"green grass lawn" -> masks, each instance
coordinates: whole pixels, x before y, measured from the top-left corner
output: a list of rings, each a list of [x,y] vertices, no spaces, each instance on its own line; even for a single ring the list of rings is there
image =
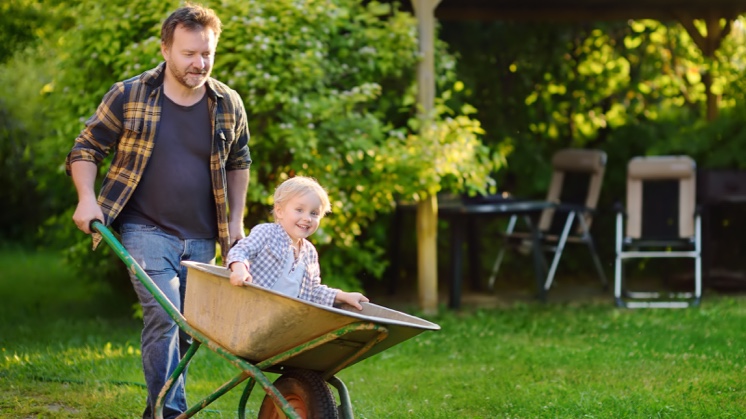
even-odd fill
[[[607,303],[567,304],[517,304],[508,308],[449,311],[428,319],[441,325],[442,331],[425,333],[348,368],[338,374],[350,390],[355,418],[746,418],[746,299],[707,294],[700,308],[677,310],[620,310]],[[84,283],[63,267],[55,254],[6,249],[0,253],[0,418],[134,418],[140,415],[145,397],[139,355],[140,322],[125,316],[106,314],[108,297],[103,290]],[[234,375],[238,371],[204,348],[191,363],[187,387],[189,401],[193,404]],[[239,393],[236,389],[214,403],[197,417],[214,418],[236,418]],[[248,417],[255,417],[263,393],[257,388],[250,399]]]

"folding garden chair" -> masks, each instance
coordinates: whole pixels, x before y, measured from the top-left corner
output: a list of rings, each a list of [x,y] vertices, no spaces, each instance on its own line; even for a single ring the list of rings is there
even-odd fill
[[[626,213],[619,208],[616,219],[615,299],[617,306],[630,308],[653,307],[673,308],[699,305],[702,290],[701,237],[701,225],[700,214],[696,207],[696,163],[688,156],[655,156],[651,157],[635,157],[628,163]],[[629,291],[624,275],[623,261],[641,258],[694,258],[694,291],[690,292],[661,291],[662,285],[655,286],[653,291]]]
[[[555,204],[541,212],[538,222],[539,240],[544,251],[553,255],[544,283],[544,291],[548,291],[551,286],[561,257],[566,244],[571,243],[585,244],[590,251],[595,268],[604,287],[609,286],[590,232],[591,221],[599,198],[607,159],[606,153],[600,150],[567,148],[557,151],[552,158],[553,173],[546,200]],[[507,228],[503,236],[505,245],[501,247],[493,267],[488,286],[492,289],[504,257],[505,251],[509,248],[521,250],[531,246],[531,231],[520,231],[516,229],[518,218],[517,214],[510,217]],[[532,219],[527,215],[523,215],[526,226],[531,227]]]

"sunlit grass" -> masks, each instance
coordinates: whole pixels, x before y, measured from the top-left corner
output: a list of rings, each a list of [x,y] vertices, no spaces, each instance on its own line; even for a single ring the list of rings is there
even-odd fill
[[[743,320],[746,310],[738,299],[712,299],[700,310],[624,311],[601,305],[577,306],[527,306],[501,310],[485,310],[461,316],[448,314],[436,320],[444,329],[438,333],[432,333],[390,350],[390,356],[364,362],[345,371],[354,403],[361,417],[381,417],[410,411],[417,417],[737,417],[746,412],[744,377],[746,365],[743,344]]]
[[[746,302],[741,298],[706,295],[701,308],[681,310],[620,310],[607,303],[579,304],[519,304],[509,308],[448,312],[430,319],[442,326],[440,332],[427,332],[346,369],[339,374],[349,389],[356,418],[669,418],[738,418],[746,415]],[[0,327],[0,417],[121,418],[138,417],[145,399],[139,352],[140,321],[124,317],[98,317],[102,295],[67,272],[54,254],[7,251],[0,255],[0,292],[3,297]],[[187,388],[190,403],[196,402],[239,372],[205,347],[190,365]],[[209,406],[199,417],[235,418],[240,391],[236,389]],[[248,417],[255,417],[263,392],[257,388],[250,399]]]

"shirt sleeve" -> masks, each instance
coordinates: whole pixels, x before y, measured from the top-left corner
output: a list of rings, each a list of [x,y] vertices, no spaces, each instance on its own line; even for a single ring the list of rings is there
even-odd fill
[[[124,127],[123,121],[124,83],[118,82],[112,86],[103,98],[96,111],[86,122],[85,127],[76,139],[72,149],[67,155],[65,166],[67,175],[71,173],[71,164],[76,161],[87,161],[98,164],[106,157],[122,135]]]
[[[238,241],[235,246],[232,247],[228,253],[226,266],[230,267],[230,264],[234,262],[250,262],[254,260],[269,238],[268,229],[262,227],[262,224],[251,229],[248,236]]]
[[[321,305],[332,306],[334,302],[338,290],[327,286],[321,283],[320,272],[320,268],[317,251],[310,242],[306,242],[310,247],[306,272],[303,278],[303,282],[301,286],[300,298],[308,300]]]
[[[226,163],[226,170],[238,170],[249,169],[252,162],[249,145],[250,135],[245,108],[244,104],[238,92],[232,91],[231,96],[236,115],[236,122],[235,131],[236,139],[231,148]]]

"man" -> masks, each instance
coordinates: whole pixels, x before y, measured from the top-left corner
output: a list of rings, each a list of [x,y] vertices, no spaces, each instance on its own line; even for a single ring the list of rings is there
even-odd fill
[[[91,220],[101,220],[119,231],[123,245],[174,305],[182,310],[186,283],[186,270],[179,262],[189,260],[209,263],[214,261],[217,238],[224,260],[232,242],[244,237],[243,216],[251,161],[248,144],[249,134],[244,106],[237,92],[210,76],[222,23],[212,10],[198,5],[188,4],[172,13],[163,23],[161,34],[161,53],[165,61],[155,68],[130,79],[114,84],[84,128],[67,157],[66,168],[76,188],[79,202],[72,218],[79,229],[90,235]],[[148,395],[143,418],[152,418],[158,393],[188,348],[188,339],[132,273],[131,280],[143,308],[142,359]],[[187,410],[183,376],[167,396],[164,413],[167,419]],[[97,166],[112,151],[116,151],[97,200],[94,191]],[[100,235],[94,234],[94,249],[100,241]]]

